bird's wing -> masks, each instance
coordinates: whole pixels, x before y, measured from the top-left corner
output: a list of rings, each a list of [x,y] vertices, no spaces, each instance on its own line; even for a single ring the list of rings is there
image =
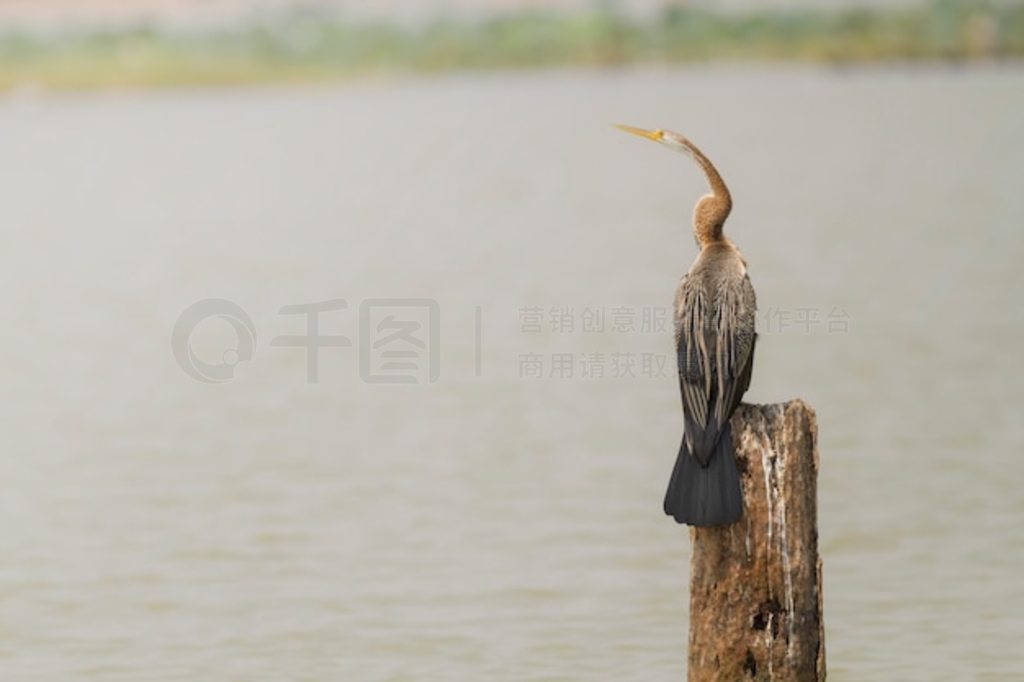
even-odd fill
[[[733,281],[722,283],[710,291],[701,280],[689,276],[680,283],[676,309],[676,338],[678,367],[686,431],[686,441],[692,454],[705,465],[720,434],[749,385],[755,339],[756,298],[748,277],[744,276]]]

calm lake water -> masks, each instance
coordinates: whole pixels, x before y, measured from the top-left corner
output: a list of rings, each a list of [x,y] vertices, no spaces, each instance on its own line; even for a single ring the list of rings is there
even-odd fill
[[[838,71],[793,69],[687,69],[462,77],[284,89],[8,96],[0,101],[0,272],[6,293],[0,496],[0,677],[4,680],[682,680],[686,657],[689,538],[659,510],[682,425],[668,331],[658,331],[659,316],[695,254],[688,216],[705,183],[687,159],[611,129],[611,121],[677,129],[691,136],[717,163],[736,197],[727,231],[744,251],[759,298],[761,339],[749,401],[772,402],[802,396],[818,410],[822,467],[819,493],[829,671],[833,680],[1022,680],[1024,516],[1021,259],[1024,255],[1024,69]],[[256,330],[255,353],[226,384],[189,379],[172,354],[171,331],[183,309],[208,298],[228,299],[246,310]],[[437,381],[411,385],[371,384],[373,327],[374,299],[437,301]],[[304,334],[306,319],[280,308],[337,299],[348,306],[321,314],[321,331],[352,343],[320,350],[319,383],[308,383],[306,350],[273,344],[275,337]],[[231,325],[214,318],[197,325],[191,344],[198,357],[216,364],[235,338]]]

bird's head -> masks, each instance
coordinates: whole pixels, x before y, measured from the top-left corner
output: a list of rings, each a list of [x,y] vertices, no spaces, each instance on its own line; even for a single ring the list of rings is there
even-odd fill
[[[649,130],[621,124],[615,124],[615,127],[628,133],[649,139],[684,153],[690,154],[689,148],[686,143],[686,138],[674,132],[661,129]]]

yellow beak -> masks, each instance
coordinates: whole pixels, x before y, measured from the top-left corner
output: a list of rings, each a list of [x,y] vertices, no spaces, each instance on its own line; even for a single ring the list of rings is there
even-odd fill
[[[647,130],[626,125],[618,124],[613,124],[618,128],[626,132],[658,142],[663,141],[663,131],[659,129],[657,130]]]

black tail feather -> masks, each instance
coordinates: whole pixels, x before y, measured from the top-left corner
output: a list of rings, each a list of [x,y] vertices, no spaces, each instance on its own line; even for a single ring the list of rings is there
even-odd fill
[[[742,515],[742,496],[731,436],[731,427],[727,424],[722,431],[706,466],[701,466],[700,462],[688,452],[684,438],[674,467],[664,502],[664,511],[678,522],[693,526],[714,526],[730,524],[739,520]]]

